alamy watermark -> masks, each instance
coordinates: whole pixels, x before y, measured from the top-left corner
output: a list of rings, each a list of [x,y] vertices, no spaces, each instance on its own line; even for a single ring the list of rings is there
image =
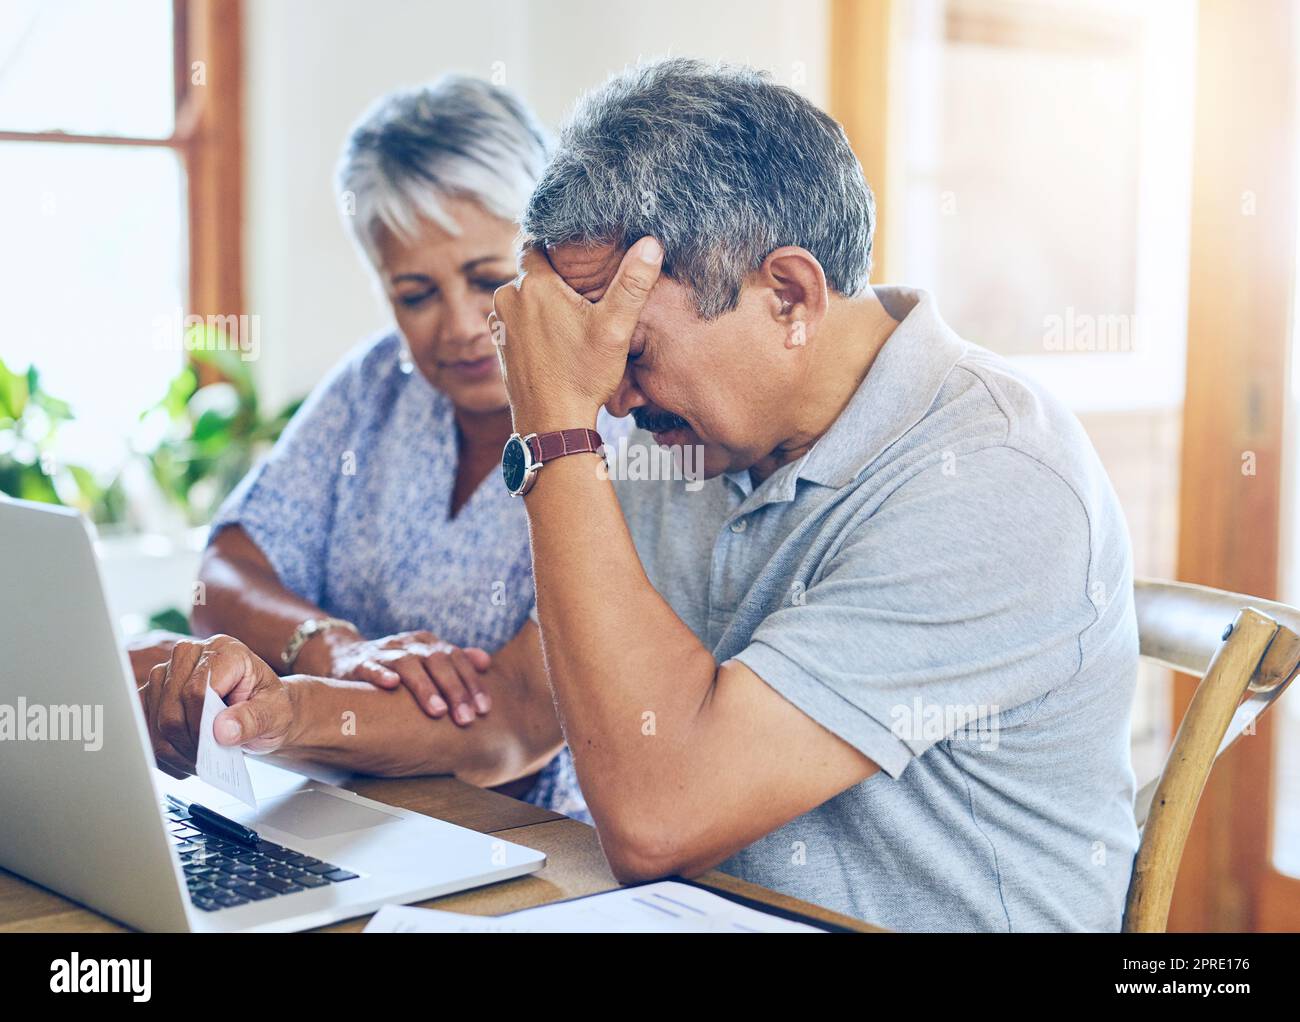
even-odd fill
[[[891,710],[891,732],[903,742],[954,740],[977,742],[981,751],[994,751],[998,746],[998,734],[1000,727],[1000,705],[990,705],[925,703],[918,695],[908,704],[897,704]]]
[[[0,704],[0,741],[50,741],[81,742],[86,752],[98,752],[103,746],[103,704],[50,705],[37,703],[28,703],[25,697],[19,696],[16,704]]]
[[[668,446],[631,442],[628,437],[620,437],[617,442],[604,444],[605,456],[597,467],[598,478],[637,481],[685,480],[685,490],[695,492],[704,486],[704,449],[702,445],[676,445]]]
[[[1053,313],[1046,316],[1043,322],[1043,348],[1050,352],[1088,352],[1125,353],[1137,351],[1138,325],[1136,314],[1100,314],[1082,313],[1071,306],[1066,308],[1063,315]]]
[[[130,994],[134,1003],[148,1002],[151,998],[151,959],[111,959],[83,958],[75,951],[67,958],[56,958],[50,964],[49,990],[54,993],[93,993]]]
[[[260,316],[253,314],[210,315],[184,314],[178,306],[169,313],[154,317],[152,333],[154,350],[184,352],[207,351],[229,351],[237,354],[245,362],[256,361],[260,355]]]

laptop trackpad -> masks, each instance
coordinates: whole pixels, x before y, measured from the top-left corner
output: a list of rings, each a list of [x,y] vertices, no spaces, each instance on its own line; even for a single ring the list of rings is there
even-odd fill
[[[264,800],[255,813],[245,812],[237,814],[240,821],[254,828],[265,825],[306,840],[326,838],[334,835],[366,829],[388,823],[397,822],[400,818],[317,789],[305,789],[290,795]]]

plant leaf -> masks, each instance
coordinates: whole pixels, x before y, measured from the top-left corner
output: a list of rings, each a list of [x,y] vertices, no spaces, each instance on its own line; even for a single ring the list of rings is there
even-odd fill
[[[16,422],[21,418],[26,407],[30,391],[29,384],[29,377],[11,372],[0,359],[0,408],[6,416]]]

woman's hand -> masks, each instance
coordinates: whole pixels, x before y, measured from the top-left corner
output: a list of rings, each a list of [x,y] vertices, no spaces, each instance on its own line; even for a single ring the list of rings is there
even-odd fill
[[[490,666],[491,656],[479,647],[460,648],[442,641],[428,631],[408,631],[369,641],[347,633],[328,633],[322,637],[328,651],[328,668],[324,673],[330,677],[367,682],[381,688],[392,689],[405,685],[425,714],[436,719],[449,713],[456,725],[467,726],[491,710],[490,698],[481,686],[480,675]],[[304,674],[319,673],[299,665]]]

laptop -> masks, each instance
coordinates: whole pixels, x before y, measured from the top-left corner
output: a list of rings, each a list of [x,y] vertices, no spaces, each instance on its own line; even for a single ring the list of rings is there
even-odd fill
[[[258,807],[254,810],[194,777],[177,781],[156,768],[131,669],[99,573],[90,525],[74,510],[0,497],[0,827],[0,866],[137,929],[149,931],[293,931],[367,914],[385,904],[413,902],[527,874],[544,866],[545,855],[523,846],[371,800],[275,764],[272,757],[247,756]],[[188,808],[196,803],[235,823],[233,831]]]

